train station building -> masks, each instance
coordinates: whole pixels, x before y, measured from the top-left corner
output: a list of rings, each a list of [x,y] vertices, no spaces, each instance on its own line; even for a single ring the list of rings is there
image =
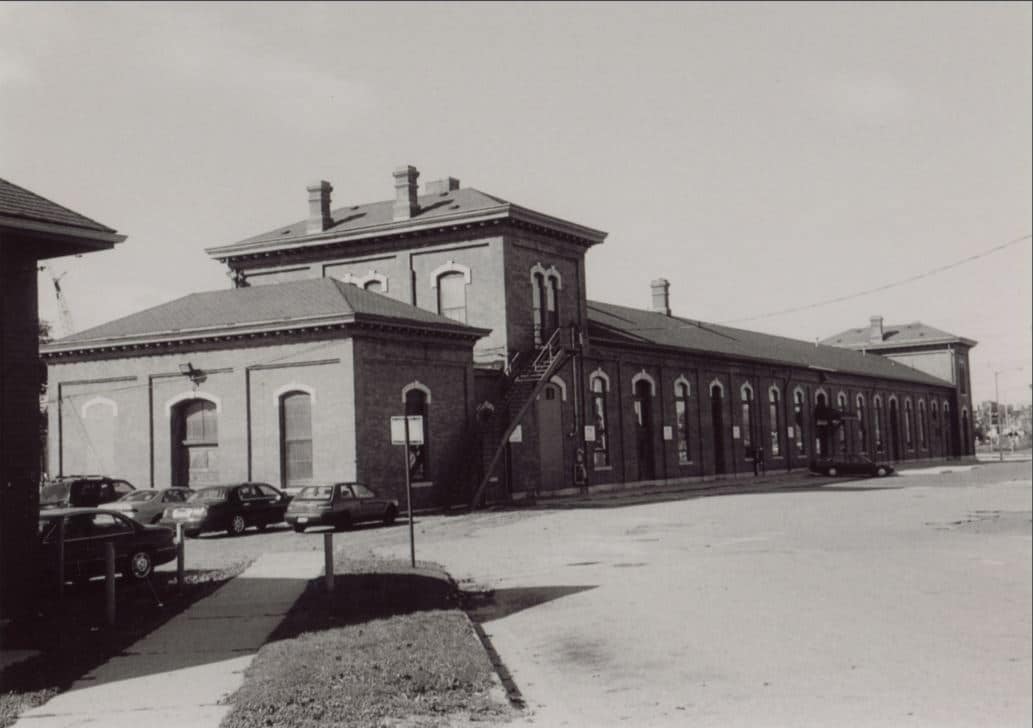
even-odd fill
[[[817,344],[703,322],[674,314],[678,299],[663,278],[642,293],[652,306],[642,310],[589,300],[584,256],[607,238],[601,231],[517,205],[447,178],[420,187],[415,167],[394,170],[394,198],[369,204],[334,204],[328,181],[307,187],[307,217],[244,240],[206,251],[232,275],[233,288],[188,296],[64,338],[44,348],[51,383],[50,468],[53,474],[89,471],[116,474],[140,486],[191,485],[250,479],[282,486],[355,479],[402,498],[408,467],[418,507],[436,507],[665,482],[753,476],[755,471],[805,469],[814,458],[850,453],[891,461],[943,459],[971,453],[967,373],[957,368],[975,342],[955,337],[952,377],[918,344],[897,340],[895,348],[857,347],[846,333]],[[403,414],[423,418],[425,441],[408,449],[391,443],[390,417]]]

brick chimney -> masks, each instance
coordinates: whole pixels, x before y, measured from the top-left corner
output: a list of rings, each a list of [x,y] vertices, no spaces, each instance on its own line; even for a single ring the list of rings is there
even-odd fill
[[[870,316],[869,343],[882,343],[884,339],[883,320],[883,316]]]
[[[332,187],[330,183],[324,180],[311,184],[307,188],[309,195],[309,215],[306,224],[306,232],[310,234],[325,231],[332,225],[331,209],[331,197]]]
[[[444,195],[452,191],[460,189],[460,182],[457,178],[447,177],[446,178],[429,182],[425,185],[425,192],[429,195]]]
[[[663,278],[651,281],[652,299],[652,311],[662,313],[667,316],[671,316],[671,311],[669,303],[669,281]]]
[[[408,165],[395,169],[394,174],[396,196],[393,208],[393,221],[404,220],[414,217],[418,212],[419,208],[417,199],[418,193],[417,180],[420,174],[415,167]]]

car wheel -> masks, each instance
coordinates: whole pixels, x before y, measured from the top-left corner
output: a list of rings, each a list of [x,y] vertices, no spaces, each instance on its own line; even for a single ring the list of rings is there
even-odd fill
[[[384,524],[389,525],[393,523],[397,517],[397,510],[394,505],[390,505],[387,509],[384,516],[383,520]]]
[[[149,552],[141,550],[131,554],[129,561],[129,567],[130,575],[135,579],[145,579],[149,577],[153,571],[153,560]]]
[[[232,536],[238,536],[244,533],[246,526],[246,522],[243,516],[239,514],[233,516],[228,529],[228,533]]]
[[[837,476],[838,472],[837,468],[833,467],[829,467],[827,471],[828,475],[833,477]]]
[[[879,466],[876,471],[876,475],[879,477],[883,477],[887,475],[888,473],[887,469],[885,467]]]
[[[306,529],[306,525],[304,524],[296,524],[293,526],[293,530],[298,533],[303,533]]]

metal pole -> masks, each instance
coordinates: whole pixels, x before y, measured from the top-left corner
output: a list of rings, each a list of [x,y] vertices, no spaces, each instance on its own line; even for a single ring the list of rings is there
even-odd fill
[[[106,605],[106,618],[108,626],[114,626],[116,617],[115,588],[115,545],[111,540],[105,543],[105,583]]]
[[[66,518],[62,517],[58,520],[57,565],[57,593],[59,599],[63,599],[65,578],[65,534]]]
[[[325,574],[325,586],[328,593],[334,592],[334,577],[333,536],[333,532],[324,532],[323,536],[324,548]]]
[[[411,566],[415,569],[414,523],[413,516],[412,496],[411,477],[409,459],[410,440],[408,414],[404,415],[404,463],[409,529],[410,544]]]
[[[182,593],[184,586],[185,554],[185,548],[183,527],[183,523],[176,523],[176,530],[177,558],[177,590]]]
[[[999,459],[1002,463],[1004,460],[1002,436],[1003,432],[1001,406],[999,396],[999,392],[998,379],[1000,371],[995,370],[995,405],[997,413],[997,431]]]

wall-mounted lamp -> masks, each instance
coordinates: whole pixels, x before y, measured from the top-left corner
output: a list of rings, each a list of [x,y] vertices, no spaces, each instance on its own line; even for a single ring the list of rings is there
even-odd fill
[[[192,363],[188,362],[179,365],[179,370],[181,374],[189,378],[196,388],[199,383],[205,380],[205,375],[203,371],[193,367]]]

